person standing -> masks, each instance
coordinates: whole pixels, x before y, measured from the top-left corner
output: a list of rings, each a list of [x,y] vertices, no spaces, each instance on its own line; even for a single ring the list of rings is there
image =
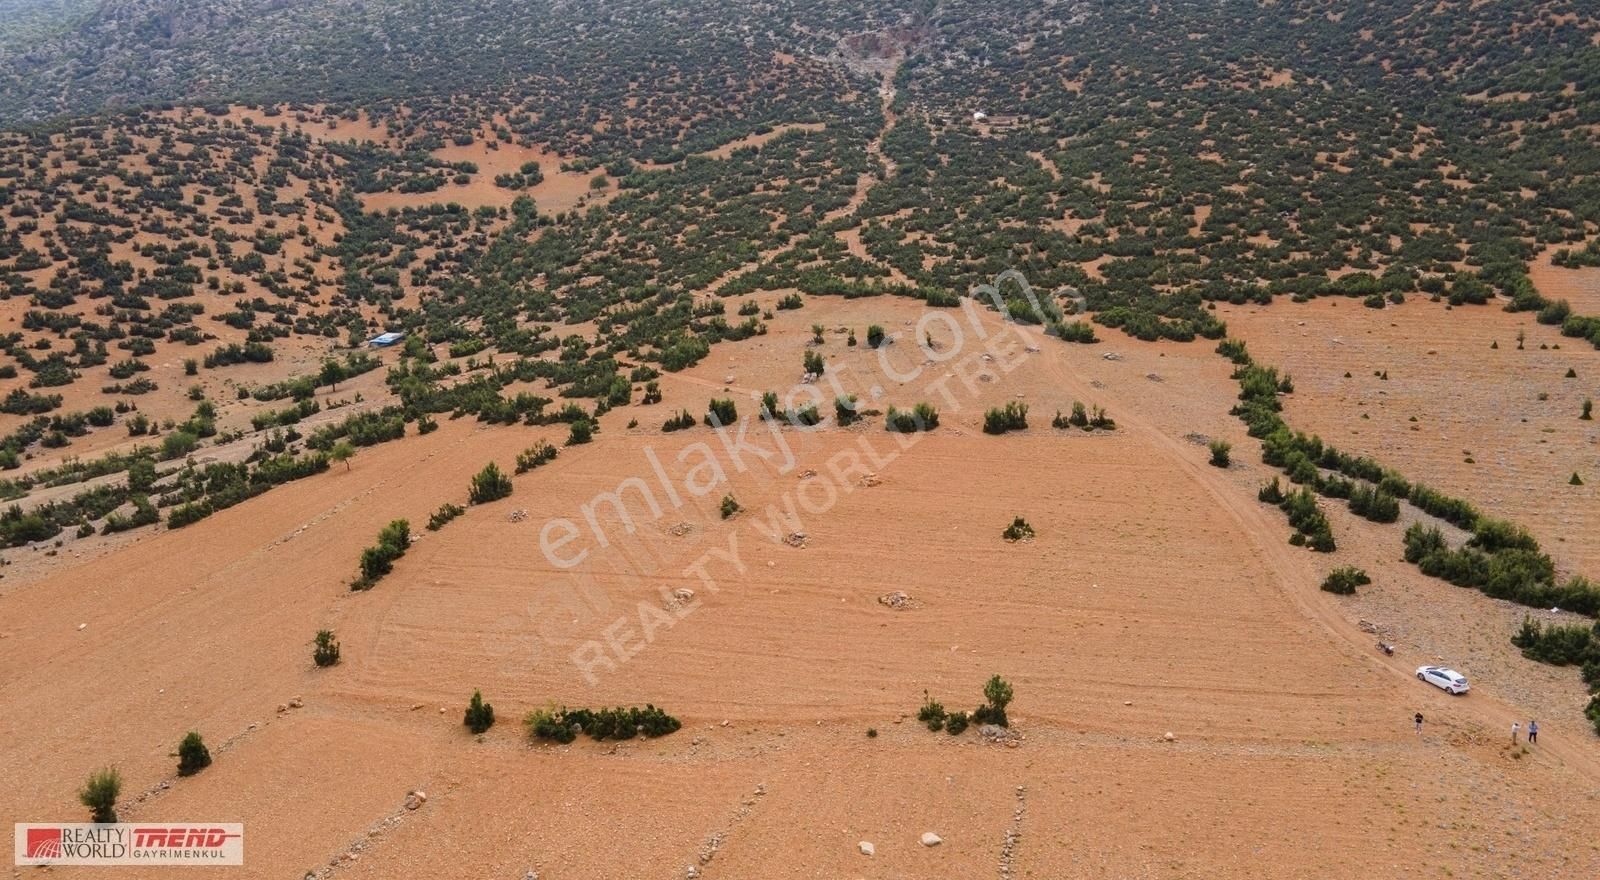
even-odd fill
[[[1520,727],[1519,723],[1514,721],[1511,725],[1511,741],[1513,745],[1517,745]]]
[[[1415,732],[1419,735],[1422,733],[1424,720],[1423,714],[1419,712],[1414,715],[1414,724]]]
[[[1530,744],[1537,744],[1538,726],[1536,720],[1530,720],[1527,729],[1527,739]]]

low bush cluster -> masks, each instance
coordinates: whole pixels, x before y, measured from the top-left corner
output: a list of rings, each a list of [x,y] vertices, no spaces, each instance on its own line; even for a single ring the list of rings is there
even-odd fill
[[[580,732],[598,740],[609,738],[617,740],[630,739],[637,735],[653,738],[670,734],[681,728],[681,721],[656,707],[647,704],[644,708],[634,707],[595,710],[562,708],[536,710],[528,715],[525,721],[530,737],[539,740],[549,740],[564,744],[573,742]]]
[[[1329,524],[1314,494],[1309,488],[1303,487],[1284,497],[1279,506],[1286,514],[1290,524],[1296,531],[1291,537],[1291,543],[1297,546],[1307,546],[1316,552],[1331,552],[1337,548]]]
[[[469,504],[482,504],[508,497],[513,492],[513,485],[508,477],[492,461],[472,478],[469,488]]]
[[[682,410],[677,415],[670,417],[662,424],[662,432],[673,432],[683,430],[694,427],[696,423],[695,418],[686,410]]]
[[[1086,431],[1115,429],[1115,423],[1099,405],[1093,407],[1092,411],[1080,402],[1074,401],[1071,407],[1070,415],[1064,415],[1058,410],[1051,422],[1052,427],[1058,429],[1079,428]]]
[[[391,522],[380,531],[376,544],[363,550],[360,561],[360,576],[351,582],[350,589],[357,591],[370,590],[380,579],[391,571],[394,562],[404,555],[411,541],[409,522],[403,518]]]
[[[892,405],[888,409],[885,421],[886,431],[901,433],[913,433],[921,431],[931,431],[939,426],[939,412],[931,405],[924,402],[916,404],[911,411],[898,409]]]
[[[991,408],[986,412],[983,428],[984,433],[997,435],[1016,430],[1025,430],[1027,426],[1027,417],[1028,407],[1026,403],[1012,401],[999,408]]]
[[[1471,539],[1461,548],[1451,548],[1438,528],[1415,523],[1406,530],[1404,537],[1405,560],[1418,566],[1423,573],[1461,586],[1475,588],[1490,596],[1537,608],[1557,607],[1590,616],[1600,613],[1600,587],[1582,576],[1573,576],[1563,583],[1556,583],[1554,562],[1525,531],[1502,521],[1484,520]]]
[[[537,444],[519,453],[516,459],[515,474],[521,474],[541,466],[556,458],[558,454],[558,449],[547,441],[541,441]]]
[[[712,399],[708,405],[708,411],[705,417],[705,424],[712,427],[726,426],[735,424],[737,420],[737,410],[735,402],[731,399]]]
[[[427,526],[428,531],[437,531],[454,519],[465,512],[465,507],[450,502],[446,502],[430,516]]]
[[[947,712],[944,706],[933,699],[925,690],[925,699],[917,714],[918,719],[934,732],[944,730],[952,735],[959,735],[971,724],[984,725],[989,724],[1006,727],[1010,724],[1005,710],[1014,697],[1013,687],[998,675],[993,675],[984,686],[985,702],[971,712]]]
[[[1323,591],[1341,595],[1353,595],[1356,591],[1357,587],[1371,584],[1371,579],[1364,570],[1354,567],[1341,567],[1333,570],[1325,579],[1321,585]]]

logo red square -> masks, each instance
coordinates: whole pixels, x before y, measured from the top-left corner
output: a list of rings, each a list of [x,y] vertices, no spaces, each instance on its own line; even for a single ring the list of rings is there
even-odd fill
[[[62,828],[28,828],[26,832],[25,849],[26,857],[32,859],[50,859],[59,858],[63,855],[62,840]]]

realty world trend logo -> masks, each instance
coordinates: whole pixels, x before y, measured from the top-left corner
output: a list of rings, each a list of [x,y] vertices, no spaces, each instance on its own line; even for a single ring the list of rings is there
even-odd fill
[[[16,823],[13,862],[19,865],[243,865],[243,825],[236,823],[117,823],[99,824],[77,823]]]

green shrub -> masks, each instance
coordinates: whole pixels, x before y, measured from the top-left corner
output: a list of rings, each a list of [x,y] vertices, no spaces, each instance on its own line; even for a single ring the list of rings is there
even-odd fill
[[[810,427],[820,424],[822,418],[818,408],[814,403],[798,410],[790,409],[785,412],[785,419],[792,425],[799,427]]]
[[[195,731],[189,731],[181,742],[178,749],[179,762],[178,769],[178,776],[191,776],[208,766],[212,763],[212,758],[199,733]]]
[[[454,519],[465,512],[465,507],[447,502],[431,515],[426,528],[431,531],[437,531]]]
[[[882,346],[886,338],[885,332],[882,326],[874,324],[868,327],[866,338],[868,346],[875,349]]]
[[[1583,403],[1580,418],[1582,420],[1593,420],[1592,410],[1593,408],[1593,403],[1592,399],[1586,399]]]
[[[1358,587],[1372,583],[1370,577],[1361,569],[1353,567],[1341,567],[1333,570],[1321,584],[1321,590],[1341,595],[1353,595]]]
[[[1012,401],[999,408],[992,408],[986,412],[983,429],[985,433],[998,435],[1014,430],[1026,430],[1028,406],[1024,403]]]
[[[380,579],[391,571],[393,562],[403,556],[410,544],[409,522],[403,518],[391,522],[380,531],[376,545],[364,549],[360,561],[361,576],[350,585],[352,590],[370,589]]]
[[[1285,499],[1278,477],[1274,477],[1270,482],[1262,487],[1258,493],[1258,500],[1268,504],[1281,505]]]
[[[480,691],[475,690],[464,713],[464,725],[474,734],[482,734],[492,727],[496,721],[492,705],[484,702]]]
[[[836,423],[841,427],[850,425],[861,418],[857,408],[858,400],[856,395],[845,395],[836,397],[835,404],[835,415]]]
[[[760,417],[764,420],[771,420],[775,419],[780,411],[779,398],[775,392],[769,391],[762,394]]]
[[[804,353],[803,362],[804,371],[808,374],[820,375],[824,373],[826,368],[824,359],[820,352],[813,350],[808,350]]]
[[[1398,520],[1400,511],[1398,500],[1381,488],[1374,488],[1364,485],[1355,487],[1349,494],[1349,506],[1352,513],[1377,523],[1391,523]]]
[[[521,474],[538,467],[555,459],[558,454],[558,449],[547,441],[542,440],[537,444],[519,453],[516,459],[515,474]]]
[[[586,444],[592,441],[593,435],[596,428],[596,423],[588,418],[572,422],[569,427],[569,435],[565,444],[569,446]]]
[[[713,399],[709,402],[708,411],[704,419],[706,425],[714,427],[727,426],[735,424],[737,420],[737,410],[735,402],[731,399]]]
[[[509,478],[498,469],[497,465],[491,462],[472,478],[469,488],[469,504],[482,504],[508,497],[513,492],[513,486]]]
[[[331,630],[321,630],[316,634],[313,658],[315,665],[319,667],[327,667],[337,664],[340,659],[340,646]]]
[[[727,519],[733,516],[742,509],[732,494],[725,494],[722,499],[720,505],[721,519]]]
[[[955,712],[947,715],[944,720],[944,729],[951,735],[958,735],[965,731],[969,725],[969,718],[966,712]]]
[[[946,713],[942,704],[932,699],[925,690],[925,700],[918,712],[917,719],[922,722],[932,731],[938,731],[943,727],[946,717]]]
[[[1600,660],[1600,645],[1593,627],[1584,625],[1556,625],[1546,626],[1525,616],[1519,631],[1512,639],[1513,644],[1521,650],[1523,656],[1531,660],[1552,665],[1582,665]]]
[[[648,703],[643,709],[636,707],[594,710],[582,709],[538,710],[529,714],[525,720],[531,738],[552,740],[561,743],[571,743],[581,731],[596,740],[611,739],[629,739],[640,734],[652,738],[667,735],[681,729],[681,721]]]
[[[886,431],[900,433],[912,433],[932,430],[938,426],[939,416],[937,409],[926,403],[919,403],[910,411],[898,409],[890,405],[885,420]]]
[[[1227,468],[1230,464],[1231,443],[1225,440],[1218,439],[1212,441],[1207,445],[1210,452],[1210,464],[1219,468]]]
[[[115,809],[115,804],[121,790],[121,774],[113,767],[107,767],[90,775],[78,793],[80,803],[91,811],[91,820],[96,823],[116,823],[118,819]]]
[[[696,421],[693,416],[686,410],[682,410],[676,415],[668,419],[663,423],[662,432],[673,432],[695,427]]]

